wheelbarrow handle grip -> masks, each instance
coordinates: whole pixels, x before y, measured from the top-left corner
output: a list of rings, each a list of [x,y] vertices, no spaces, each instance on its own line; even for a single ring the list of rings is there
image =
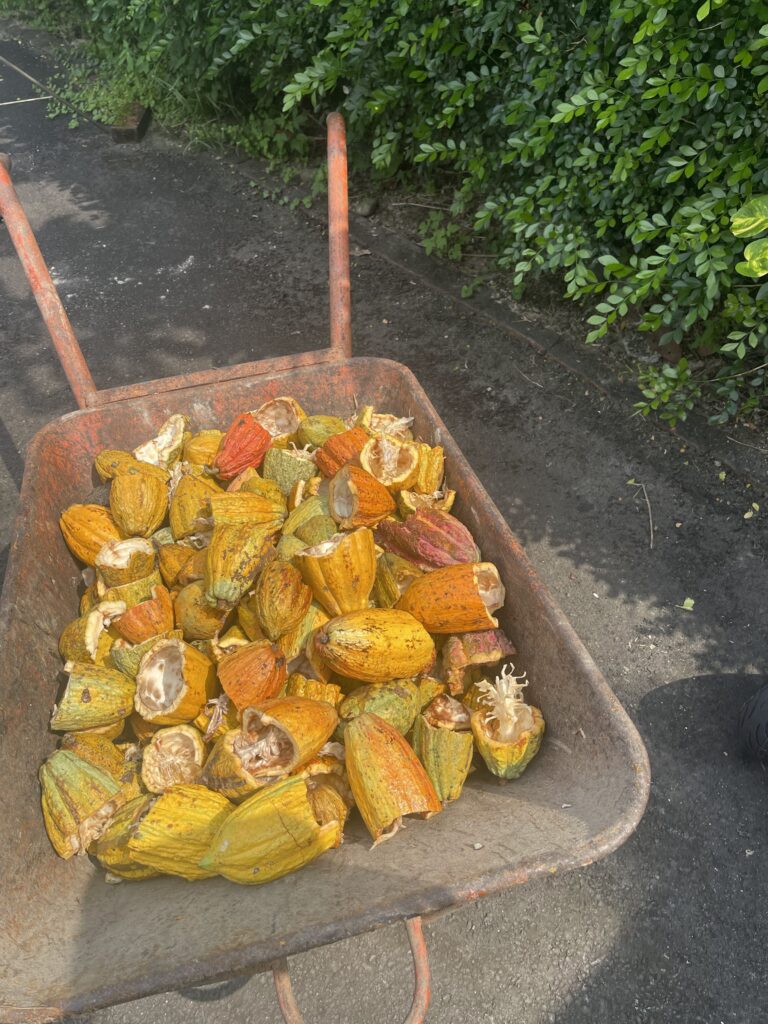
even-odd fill
[[[414,992],[411,1008],[403,1024],[421,1024],[425,1019],[430,1000],[430,973],[428,956],[420,917],[414,917],[404,922],[408,935],[414,966]],[[287,960],[283,958],[272,964],[272,969],[278,1002],[284,1021],[288,1024],[304,1024],[304,1020],[293,993]]]
[[[97,406],[250,376],[269,374],[304,366],[334,363],[351,357],[351,324],[346,139],[343,116],[332,112],[328,118],[328,211],[329,235],[330,348],[244,363],[238,366],[213,369],[98,391],[10,177],[10,156],[0,153],[0,219],[4,220],[61,364],[79,408]]]

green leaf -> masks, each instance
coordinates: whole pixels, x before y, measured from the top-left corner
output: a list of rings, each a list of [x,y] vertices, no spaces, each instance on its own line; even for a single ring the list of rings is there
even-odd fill
[[[752,237],[768,230],[768,195],[760,195],[753,198],[731,216],[731,232],[738,237]]]
[[[706,0],[701,5],[696,12],[696,17],[699,22],[703,20],[709,15],[711,6],[710,0]]]
[[[760,239],[756,242],[752,242],[744,250],[744,258],[757,273],[762,277],[763,273],[768,273],[768,235],[764,239]]]

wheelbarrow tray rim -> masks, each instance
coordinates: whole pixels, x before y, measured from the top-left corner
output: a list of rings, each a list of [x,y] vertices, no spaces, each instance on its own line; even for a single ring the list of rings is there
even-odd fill
[[[24,1000],[7,1001],[5,981],[0,992],[0,1019],[7,1022],[56,1020],[64,1013],[78,1013],[176,988],[215,981],[264,967],[278,956],[291,955],[412,916],[434,912],[504,890],[521,882],[587,865],[615,850],[632,834],[642,816],[648,798],[650,775],[646,751],[637,731],[604,678],[527,559],[518,542],[476,476],[410,369],[395,361],[371,357],[354,357],[324,368],[322,372],[347,382],[345,397],[348,401],[350,382],[384,381],[411,401],[421,433],[444,445],[451,484],[459,493],[462,506],[460,517],[472,527],[472,516],[482,516],[484,535],[477,538],[482,550],[493,533],[493,550],[510,552],[518,579],[527,579],[540,612],[580,676],[592,716],[609,725],[606,742],[614,744],[627,775],[613,818],[603,827],[566,847],[558,845],[472,875],[471,869],[454,880],[437,885],[429,881],[390,903],[371,902],[355,911],[254,942],[242,942],[233,948],[212,948],[202,957],[166,964],[159,962],[141,974],[60,994],[46,1006],[21,1005]],[[0,605],[0,693],[6,713],[18,656],[5,641],[17,616],[26,568],[33,557],[28,540],[30,529],[39,525],[30,521],[30,509],[40,501],[35,493],[44,461],[50,457],[51,441],[67,433],[89,436],[117,405],[68,413],[41,429],[30,443],[8,567]],[[285,371],[268,378],[256,376],[123,403],[127,415],[135,417],[144,412],[159,426],[161,406],[181,411],[212,392],[266,392],[266,398],[288,392],[291,384],[318,374],[306,368]],[[4,742],[7,757],[15,750],[12,713]],[[5,849],[10,837],[1,833],[13,827],[12,810],[0,828],[0,849]],[[429,822],[416,825],[421,844],[430,844]],[[33,776],[38,765],[27,762],[18,767]],[[382,866],[375,858],[371,853],[370,869],[373,874]],[[440,838],[435,832],[435,855],[440,856]],[[400,837],[386,846],[396,851]],[[194,885],[230,884],[218,880]],[[59,508],[48,511],[54,522]],[[23,708],[15,723],[23,722]],[[536,762],[528,771],[534,778]],[[31,902],[38,892],[28,892]],[[40,820],[39,805],[33,811]]]

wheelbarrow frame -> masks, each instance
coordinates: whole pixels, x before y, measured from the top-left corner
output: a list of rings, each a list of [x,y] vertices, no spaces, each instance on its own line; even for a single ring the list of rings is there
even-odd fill
[[[178,987],[213,981],[272,965],[281,1012],[290,1024],[301,1022],[287,971],[287,955],[399,920],[406,921],[417,979],[408,1024],[423,1021],[429,1001],[429,971],[419,915],[438,911],[533,878],[590,863],[617,848],[635,829],[647,801],[650,777],[646,752],[635,728],[547,590],[411,372],[391,360],[352,358],[345,135],[342,117],[333,113],[328,119],[330,349],[98,391],[11,183],[8,160],[0,157],[0,209],[80,409],[41,430],[30,444],[10,560],[0,607],[0,777],[6,779],[7,810],[0,824],[0,871],[19,880],[4,908],[5,975],[0,969],[0,1020],[41,1022]],[[135,446],[171,411],[190,410],[198,428],[215,425],[280,393],[293,393],[312,411],[350,411],[356,398],[414,418],[418,434],[445,447],[449,485],[458,492],[457,512],[479,541],[485,558],[498,565],[509,599],[499,617],[534,682],[533,699],[543,706],[549,730],[542,752],[522,779],[505,788],[477,771],[465,798],[431,821],[414,823],[394,842],[367,853],[363,828],[352,823],[344,847],[294,876],[261,888],[242,890],[235,905],[230,883],[217,879],[189,886],[177,879],[161,879],[97,891],[89,887],[96,873],[88,863],[58,862],[45,837],[34,776],[40,761],[55,744],[45,727],[61,669],[55,641],[75,607],[77,572],[57,529],[58,504],[87,499],[93,455],[104,446]],[[147,923],[146,947],[160,934],[179,937],[186,928],[210,926],[195,916],[238,905],[272,919],[234,928],[231,940],[218,922],[201,937],[188,930],[189,944],[165,952],[167,963],[156,963],[143,949],[116,949],[114,978],[101,963],[97,932],[103,924],[104,943],[124,923],[126,942],[142,944],[141,918],[132,920],[134,903],[177,915],[178,922]],[[80,939],[97,962],[91,973],[55,959],[57,948],[47,943],[45,913],[60,907],[63,942],[78,936],[74,913],[88,923]],[[328,907],[328,918],[303,920],[289,904],[292,891]],[[360,897],[343,889],[346,880],[361,887]],[[97,918],[111,910],[118,920]],[[20,687],[21,668],[29,685]],[[327,892],[339,885],[335,901]]]

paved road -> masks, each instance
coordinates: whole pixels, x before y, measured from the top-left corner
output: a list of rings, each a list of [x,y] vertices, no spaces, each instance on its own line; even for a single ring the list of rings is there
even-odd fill
[[[650,806],[636,835],[610,859],[574,874],[531,884],[440,918],[427,929],[434,977],[433,1024],[614,1024],[673,1021],[677,1024],[750,1024],[765,1020],[768,875],[766,774],[737,758],[732,730],[735,711],[766,675],[766,539],[762,516],[742,517],[765,483],[727,474],[708,457],[659,431],[479,318],[472,318],[373,253],[353,258],[355,351],[399,359],[413,369],[641,731],[650,753],[654,782]],[[325,240],[317,223],[261,197],[262,191],[210,154],[192,153],[154,132],[141,147],[118,147],[91,125],[70,131],[63,120],[48,121],[41,102],[2,107],[0,148],[13,151],[18,186],[99,384],[109,385],[310,347],[326,336]],[[27,441],[40,426],[74,407],[8,243],[0,236],[0,551],[8,542]],[[406,1003],[408,959],[399,927],[306,954],[292,963],[299,998],[311,1020],[376,1024],[397,1020]],[[90,1015],[87,1024],[277,1022],[270,981],[261,976],[212,989],[170,993]],[[0,102],[34,95],[24,80],[2,68]],[[34,56],[0,35],[0,53],[34,71]],[[645,483],[656,527],[652,551],[644,496],[629,480]],[[679,608],[686,596],[696,600],[693,613]]]

